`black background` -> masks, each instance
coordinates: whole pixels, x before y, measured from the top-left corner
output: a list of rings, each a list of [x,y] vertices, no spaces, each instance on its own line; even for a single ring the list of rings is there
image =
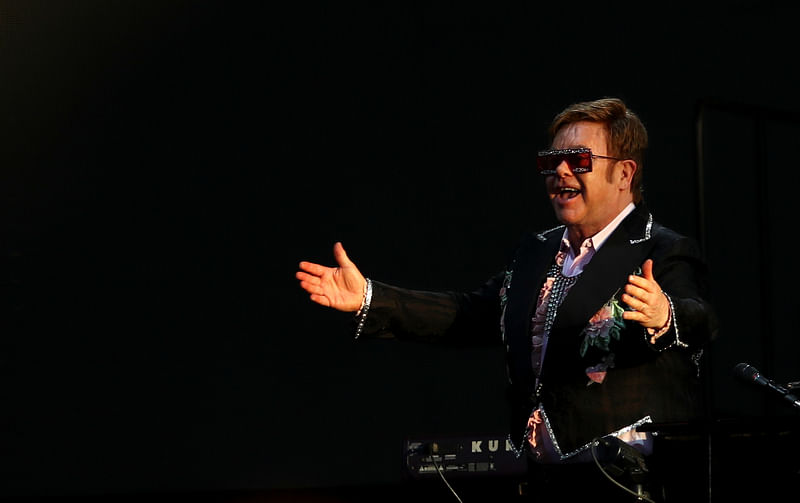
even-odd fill
[[[652,138],[645,165],[646,199],[657,220],[705,243],[724,330],[711,354],[710,383],[714,418],[756,418],[762,426],[792,413],[781,402],[731,379],[730,368],[747,360],[780,383],[800,379],[792,315],[798,307],[790,285],[798,275],[784,240],[793,232],[793,162],[799,77],[793,58],[797,9],[752,2],[727,2],[723,8],[609,3],[513,6],[451,3],[262,3],[207,1],[0,1],[0,235],[2,262],[0,489],[9,497],[351,487],[395,484],[403,479],[402,442],[412,437],[505,433],[504,362],[496,350],[436,348],[396,342],[354,341],[350,317],[310,303],[293,278],[300,259],[332,264],[331,245],[339,239],[365,275],[402,286],[426,289],[472,289],[501,267],[522,232],[556,225],[531,163],[550,118],[571,101],[620,96],[643,118]]]

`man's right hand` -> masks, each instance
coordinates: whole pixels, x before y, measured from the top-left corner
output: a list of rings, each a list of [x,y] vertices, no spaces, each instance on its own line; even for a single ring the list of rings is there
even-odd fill
[[[333,255],[339,267],[332,268],[305,261],[299,263],[299,271],[295,274],[302,288],[310,294],[310,299],[316,303],[342,311],[349,312],[358,312],[364,298],[366,279],[347,255],[341,243],[336,241],[333,248]]]

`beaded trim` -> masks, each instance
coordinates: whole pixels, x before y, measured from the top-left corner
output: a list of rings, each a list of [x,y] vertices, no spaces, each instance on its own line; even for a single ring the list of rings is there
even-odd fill
[[[525,443],[530,432],[530,428],[526,428],[525,432],[523,433],[523,437],[519,448],[516,447],[512,438],[511,434],[508,434],[506,440],[512,451],[516,459],[518,459],[522,456],[525,451]]]
[[[696,375],[699,379],[701,372],[701,363],[702,357],[705,351],[701,348],[691,355],[690,357],[696,368]]]
[[[505,273],[502,287],[499,291],[500,306],[501,306],[500,326],[501,340],[506,344],[505,321],[506,306],[508,301],[508,291],[511,287],[511,282],[513,274],[513,269],[508,269]]]
[[[562,229],[566,226],[565,225],[562,225],[555,227],[542,232],[536,234],[537,239],[543,242],[545,242],[547,239],[546,235],[549,234],[554,231]]]
[[[531,413],[532,416],[534,410],[538,409],[543,417],[543,423],[547,431],[555,451],[561,461],[566,460],[590,448],[594,442],[593,440],[570,452],[563,454],[551,426],[548,416],[544,409],[543,405],[539,404]],[[510,434],[507,437],[507,442],[516,458],[520,458],[525,451],[527,439],[531,431],[531,428],[526,428],[519,448],[515,446]],[[644,424],[648,424],[653,422],[651,416],[648,415],[628,426],[608,434],[612,436],[618,436],[628,432]]]
[[[578,454],[590,448],[594,442],[594,440],[589,442],[578,448],[568,453],[563,454],[555,438],[550,426],[550,423],[542,406],[540,406],[541,413],[544,418],[544,423],[552,440],[553,445],[557,453],[562,461]],[[651,423],[653,422],[650,416],[648,415],[628,426],[608,434],[615,437],[628,432],[644,424]]]
[[[370,307],[372,296],[372,281],[368,278],[366,278],[365,292],[363,306],[360,311],[360,313],[357,313],[358,321],[354,339],[358,339],[362,332],[367,316]]]
[[[576,282],[580,275],[569,277],[563,275],[561,271],[562,267],[554,263],[548,273],[548,277],[554,277],[554,280],[548,301],[545,319],[545,325],[544,330],[547,334],[552,326],[558,309],[569,290]]]
[[[645,229],[645,235],[643,238],[635,239],[630,239],[630,244],[637,244],[649,240],[651,237],[651,231],[653,223],[653,218],[651,212],[648,215],[648,220]]]
[[[672,321],[675,328],[675,340],[674,344],[678,346],[686,349],[689,345],[680,340],[680,334],[679,327],[677,322],[677,318],[675,315],[675,310],[673,302],[670,296],[664,291],[664,294],[668,301],[670,306],[670,310],[673,314]]]

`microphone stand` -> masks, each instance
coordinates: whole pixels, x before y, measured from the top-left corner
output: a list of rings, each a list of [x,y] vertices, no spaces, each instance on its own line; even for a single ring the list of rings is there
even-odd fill
[[[792,404],[795,408],[800,409],[800,399],[792,392],[796,389],[800,388],[800,381],[788,382],[785,388],[786,392],[783,396]]]

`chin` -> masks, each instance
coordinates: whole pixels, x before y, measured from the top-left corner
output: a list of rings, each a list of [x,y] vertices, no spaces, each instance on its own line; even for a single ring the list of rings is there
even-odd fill
[[[555,209],[555,216],[559,222],[565,225],[577,224],[580,220],[580,216],[577,211],[571,210],[559,209]]]

